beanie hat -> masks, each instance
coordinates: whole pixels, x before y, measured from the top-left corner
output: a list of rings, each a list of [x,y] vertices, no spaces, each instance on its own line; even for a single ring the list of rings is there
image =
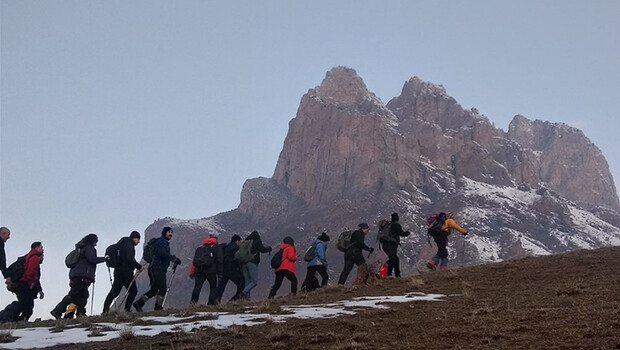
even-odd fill
[[[366,223],[361,223],[357,225],[359,226],[358,227],[361,229],[369,229],[369,225]]]
[[[231,239],[231,243],[232,242],[240,241],[242,239],[239,235],[235,234],[234,234]]]
[[[283,243],[291,245],[294,245],[294,241],[292,237],[291,237],[288,236],[283,239]]]
[[[164,236],[165,236],[168,231],[172,231],[172,228],[167,226],[163,228],[162,231],[161,235]]]
[[[399,221],[399,217],[397,213],[392,213],[391,216],[391,221],[393,222],[397,222]]]
[[[320,236],[319,235],[318,239],[324,242],[330,241],[330,238],[327,233],[323,232],[322,232]]]
[[[141,237],[140,233],[137,231],[132,231],[129,237],[132,239],[136,238],[140,239]]]

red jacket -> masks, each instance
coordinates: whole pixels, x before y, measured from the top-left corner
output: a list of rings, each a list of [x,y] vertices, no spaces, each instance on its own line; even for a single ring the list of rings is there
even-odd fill
[[[202,243],[200,246],[201,247],[208,244],[217,244],[217,238],[206,238]],[[194,275],[196,271],[193,260],[192,261],[190,271],[190,276],[194,276]]]
[[[295,262],[297,259],[295,247],[286,243],[282,243],[279,248],[283,251],[282,258],[282,262],[280,266],[274,271],[287,270],[295,273]]]
[[[42,253],[41,253],[35,249],[31,249],[31,250],[26,256],[24,267],[25,272],[19,280],[27,283],[30,288],[35,285],[39,279],[39,267],[41,260]]]

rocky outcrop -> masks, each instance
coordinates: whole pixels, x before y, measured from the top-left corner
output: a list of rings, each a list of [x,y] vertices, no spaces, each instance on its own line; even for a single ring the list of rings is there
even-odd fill
[[[620,206],[614,184],[603,154],[579,130],[560,124],[529,120],[521,116],[515,116],[507,132],[497,128],[475,109],[465,110],[441,86],[413,78],[406,82],[400,95],[385,104],[372,93],[352,68],[338,67],[328,72],[320,86],[309,90],[302,98],[296,117],[292,120],[272,178],[249,179],[243,186],[239,208],[210,218],[194,220],[160,219],[147,229],[147,237],[157,235],[164,225],[175,227],[173,251],[187,259],[206,235],[216,234],[225,242],[235,233],[245,236],[252,230],[260,231],[266,244],[276,247],[284,236],[292,236],[302,250],[319,232],[326,231],[335,239],[342,230],[354,228],[360,222],[368,222],[372,226],[395,211],[400,213],[402,225],[414,234],[402,240],[403,272],[410,273],[423,268],[424,260],[433,254],[435,248],[428,245],[423,222],[428,214],[440,211],[454,211],[458,221],[471,231],[466,239],[452,234],[451,257],[458,264],[471,264],[508,259],[533,254],[551,254],[578,248],[590,248],[611,244],[620,245]],[[334,249],[328,252],[332,276],[340,269],[342,255]],[[181,290],[189,290],[191,282],[180,279]],[[376,247],[374,228],[367,242]],[[269,272],[264,262],[259,268],[264,276]],[[184,295],[178,302],[182,306],[190,296]]]

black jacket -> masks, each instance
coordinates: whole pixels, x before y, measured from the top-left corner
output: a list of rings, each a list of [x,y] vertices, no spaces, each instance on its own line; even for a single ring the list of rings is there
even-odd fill
[[[260,236],[257,232],[253,232],[245,239],[248,240],[253,240],[253,244],[251,250],[252,254],[256,253],[250,262],[251,262],[257,265],[260,263],[260,253],[264,253],[271,252],[273,248],[269,247],[265,247],[262,242]]]
[[[371,251],[370,247],[367,246],[364,241],[365,237],[365,235],[362,229],[358,229],[352,234],[351,239],[351,245],[349,249],[357,249],[361,251],[362,250]]]
[[[70,269],[69,276],[70,279],[81,278],[85,278],[94,283],[95,279],[96,265],[105,262],[105,257],[97,257],[97,253],[95,247],[91,244],[82,246],[79,260],[76,266]]]
[[[7,278],[7,269],[6,260],[5,245],[5,241],[1,239],[0,240],[0,271],[1,271],[4,278]]]
[[[115,269],[122,270],[128,270],[132,272],[135,269],[141,269],[142,266],[135,259],[135,245],[132,238],[128,237],[123,237],[118,241],[117,245],[120,252],[120,259],[121,257],[120,265]]]
[[[389,233],[390,241],[384,243],[384,247],[386,245],[393,245],[398,246],[400,243],[400,237],[405,237],[410,235],[410,231],[403,231],[402,227],[399,222],[395,221],[390,223],[390,228]]]
[[[235,275],[241,273],[240,265],[234,257],[234,254],[238,251],[239,247],[235,242],[229,242],[225,247],[223,251],[223,275],[228,276]]]

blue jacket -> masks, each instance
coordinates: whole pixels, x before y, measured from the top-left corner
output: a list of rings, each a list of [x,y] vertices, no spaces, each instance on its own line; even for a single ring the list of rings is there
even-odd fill
[[[175,261],[176,257],[170,253],[170,247],[169,242],[163,235],[155,241],[153,252],[153,259],[149,266],[149,269],[167,270],[171,261]]]
[[[308,266],[313,266],[322,265],[327,266],[326,251],[327,247],[323,241],[317,238],[314,242],[316,245],[315,255],[314,259],[309,262],[308,261]]]

